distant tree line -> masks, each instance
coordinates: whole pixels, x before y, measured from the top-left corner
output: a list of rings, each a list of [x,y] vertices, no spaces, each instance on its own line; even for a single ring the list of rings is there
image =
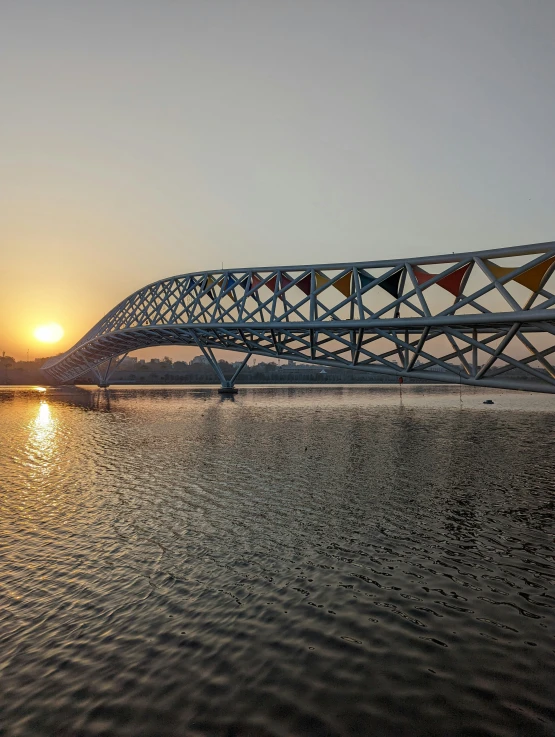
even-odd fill
[[[397,377],[373,372],[364,372],[342,367],[326,367],[308,364],[280,365],[275,361],[260,362],[245,366],[237,380],[238,384],[352,383],[379,383],[386,384],[397,383]],[[173,361],[168,357],[148,361],[126,358],[112,376],[111,384],[220,384],[211,366],[206,363],[202,357],[198,356],[190,362],[182,361]],[[0,361],[0,385],[47,385],[51,383],[40,369],[46,358],[32,361],[18,361],[8,356],[1,356]],[[240,362],[233,363],[220,359],[219,365],[225,377],[230,380]],[[78,384],[97,384],[96,379],[91,375],[78,377],[73,383]],[[528,375],[518,370],[509,372],[514,378],[518,374],[524,378]],[[422,380],[404,378],[406,383],[423,383]]]

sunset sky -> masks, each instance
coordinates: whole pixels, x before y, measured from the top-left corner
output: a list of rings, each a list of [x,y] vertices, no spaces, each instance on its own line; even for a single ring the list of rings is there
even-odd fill
[[[162,277],[198,269],[370,259],[451,252],[555,240],[555,43],[555,2],[551,0],[362,0],[228,1],[21,0],[0,3],[0,255],[0,351],[19,358],[43,356],[69,348],[114,305],[138,287]],[[33,336],[37,325],[60,323],[66,334],[52,349]]]

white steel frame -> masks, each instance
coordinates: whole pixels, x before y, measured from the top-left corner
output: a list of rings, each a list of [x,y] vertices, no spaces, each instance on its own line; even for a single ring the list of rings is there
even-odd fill
[[[151,346],[182,345],[198,346],[211,364],[223,386],[230,389],[252,353],[272,359],[284,358],[306,363],[446,383],[555,393],[555,295],[548,286],[555,267],[555,242],[518,247],[416,258],[346,263],[235,269],[191,273],[159,280],[133,293],[104,316],[76,345],[63,354],[49,359],[42,369],[56,382],[70,382],[91,372],[100,386],[107,386],[114,371],[128,352]],[[212,349],[227,349],[247,354],[231,380],[225,380]],[[444,295],[452,292],[449,305],[436,308],[433,292],[439,290]],[[529,285],[516,296],[513,287],[520,281]],[[487,302],[495,294],[501,310]],[[530,287],[530,275],[534,275],[537,284]],[[515,367],[520,375],[509,375]],[[471,275],[474,286],[468,291]]]

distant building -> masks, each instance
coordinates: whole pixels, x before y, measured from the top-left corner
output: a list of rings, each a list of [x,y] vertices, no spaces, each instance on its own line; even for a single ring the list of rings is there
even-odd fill
[[[127,357],[121,362],[120,367],[121,369],[126,370],[132,369],[136,368],[138,362],[136,357]]]
[[[297,363],[292,360],[288,360],[286,365],[282,365],[279,367],[281,371],[293,371],[293,372],[301,370],[308,370],[312,367],[309,365],[301,363]]]

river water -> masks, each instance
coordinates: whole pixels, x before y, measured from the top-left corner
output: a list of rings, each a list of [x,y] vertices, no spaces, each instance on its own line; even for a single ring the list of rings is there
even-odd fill
[[[263,737],[336,736],[554,735],[555,727],[555,396],[429,387],[368,387],[298,387],[243,387],[236,398],[222,398],[211,388],[117,388],[110,391],[0,388],[0,735],[33,736]]]

